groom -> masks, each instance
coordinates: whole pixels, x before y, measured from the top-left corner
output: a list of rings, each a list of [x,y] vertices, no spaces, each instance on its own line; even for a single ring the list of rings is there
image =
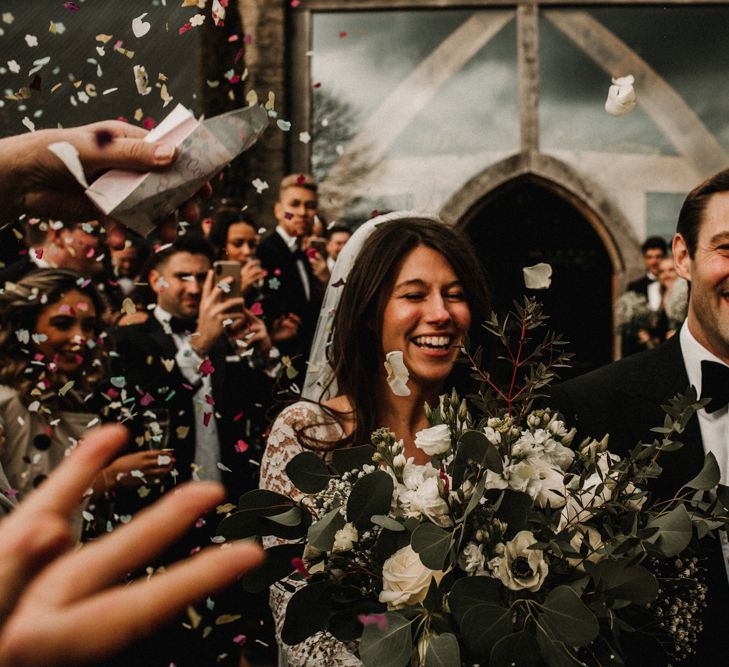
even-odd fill
[[[649,485],[655,500],[672,498],[678,490],[701,470],[705,454],[713,451],[719,464],[722,484],[729,484],[729,300],[729,173],[727,169],[706,180],[689,193],[681,209],[673,242],[673,252],[678,274],[690,282],[690,297],[687,321],[679,333],[657,348],[628,358],[553,388],[550,404],[559,409],[581,434],[600,437],[609,432],[610,450],[624,456],[640,441],[652,441],[655,436],[649,429],[663,424],[664,416],[661,406],[677,393],[684,393],[692,384],[700,397],[711,397],[712,401],[692,418],[680,439],[684,446],[676,452],[664,453],[659,461],[664,473]],[[708,590],[707,607],[703,614],[704,630],[700,633],[695,656],[685,664],[724,664],[729,657],[729,588],[727,576],[727,547],[711,544],[706,564]]]

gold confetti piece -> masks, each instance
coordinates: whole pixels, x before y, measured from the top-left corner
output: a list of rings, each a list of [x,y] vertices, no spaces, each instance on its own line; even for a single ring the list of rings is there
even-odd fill
[[[55,84],[50,90],[51,93],[55,92],[58,88],[60,88],[63,84],[59,82],[60,83]]]
[[[143,117],[143,111],[140,107],[135,110],[134,116],[134,120],[137,121],[141,121]]]
[[[265,109],[268,111],[273,111],[275,108],[275,95],[276,94],[271,91],[269,91],[268,95],[268,99],[265,105]]]
[[[145,67],[141,65],[134,65],[133,68],[134,77],[137,90],[140,95],[145,96],[149,94],[153,89],[149,86],[149,78]]]
[[[163,81],[167,81],[168,79],[168,78],[164,73],[160,72],[158,75],[158,80]]]
[[[206,4],[207,0],[183,0],[181,7],[185,8],[186,7],[196,7],[200,9],[204,9]]]
[[[105,43],[109,42],[113,37],[113,35],[101,34],[100,34],[96,36],[96,40]]]
[[[74,381],[72,380],[65,384],[60,388],[58,392],[60,396],[65,396],[65,395],[74,385]]]
[[[21,87],[17,92],[5,95],[5,98],[10,100],[19,101],[25,100],[31,98],[31,91],[29,87]]]
[[[221,625],[231,623],[238,620],[243,616],[240,614],[224,614],[215,619],[215,625]]]
[[[227,504],[220,505],[216,507],[216,513],[221,514],[225,514],[232,511],[236,510],[237,506],[231,503],[225,503]]]
[[[163,107],[166,107],[174,98],[169,92],[166,84],[163,84],[160,89],[160,96],[163,101]]]
[[[49,32],[53,34],[57,34],[57,27],[55,22],[51,20],[50,22],[49,31]]]
[[[10,12],[4,12],[2,15],[2,21],[6,24],[12,24],[14,20],[14,15]]]
[[[206,626],[203,630],[202,634],[202,638],[204,639],[208,637],[212,632],[212,627],[210,626]]]
[[[196,629],[200,625],[202,618],[198,612],[192,606],[188,606],[186,611],[192,627]]]
[[[206,82],[209,87],[212,88],[217,88],[220,84],[220,82],[216,80],[217,81],[213,81],[207,80]]]
[[[178,426],[176,429],[176,435],[178,439],[185,439],[187,436],[189,432],[189,427],[185,426]]]
[[[258,96],[255,90],[252,89],[247,93],[246,98],[247,103],[248,102],[249,106],[254,106],[258,104]]]
[[[132,315],[136,313],[136,308],[133,300],[127,297],[123,300],[122,305],[122,311],[127,315]]]
[[[228,96],[231,101],[235,101],[235,95],[233,90],[229,90],[228,92]]]
[[[168,372],[171,372],[175,365],[175,360],[173,359],[166,359],[162,358],[161,361],[163,365]]]

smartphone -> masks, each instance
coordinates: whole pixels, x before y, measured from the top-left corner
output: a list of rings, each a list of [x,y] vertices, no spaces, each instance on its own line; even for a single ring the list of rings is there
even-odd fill
[[[327,256],[326,247],[327,240],[319,237],[315,237],[309,240],[309,248],[314,249],[324,258],[328,257]]]
[[[216,284],[226,278],[232,278],[232,281],[229,280],[230,290],[224,293],[224,298],[235,298],[241,296],[241,270],[242,266],[240,262],[236,261],[215,261],[213,265]]]

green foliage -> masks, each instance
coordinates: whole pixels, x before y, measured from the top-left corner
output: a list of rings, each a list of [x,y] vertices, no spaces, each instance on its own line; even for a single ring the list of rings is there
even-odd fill
[[[365,667],[405,667],[409,662],[413,647],[411,628],[411,622],[398,613],[390,612],[384,615],[387,625],[386,629],[381,629],[375,624],[367,625],[364,629],[360,643],[360,657]]]
[[[286,466],[286,473],[295,486],[304,493],[311,494],[324,490],[332,476],[327,466],[323,461],[320,456],[313,452],[302,452],[294,457]]]
[[[505,607],[487,603],[482,603],[473,606],[465,612],[461,620],[460,627],[463,639],[470,652],[483,660],[487,660],[493,647],[499,639],[512,632],[511,610]]]
[[[281,635],[283,642],[289,645],[296,645],[326,627],[330,615],[332,611],[331,596],[333,585],[330,580],[313,582],[298,589],[289,601]]]
[[[557,640],[569,646],[586,646],[596,638],[599,632],[599,624],[597,619],[572,588],[565,586],[558,586],[549,593],[542,607],[542,613],[538,622],[539,626]]]
[[[446,633],[429,637],[425,658],[425,663],[424,667],[452,667],[461,663],[459,643],[455,635],[451,633]]]
[[[452,546],[453,542],[451,533],[431,523],[421,523],[412,534],[411,541],[411,545],[414,551],[418,554],[423,565],[433,570],[443,570]]]
[[[379,470],[361,478],[354,484],[347,503],[347,520],[353,523],[360,530],[368,528],[371,524],[371,516],[376,515],[381,515],[389,513],[394,485],[393,480],[386,472]]]

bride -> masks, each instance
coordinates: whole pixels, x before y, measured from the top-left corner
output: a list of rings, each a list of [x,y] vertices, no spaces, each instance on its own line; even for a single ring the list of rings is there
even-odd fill
[[[466,380],[469,368],[454,363],[467,334],[473,348],[480,343],[481,324],[489,314],[488,292],[483,274],[469,241],[461,232],[434,219],[390,213],[368,222],[356,232],[340,255],[328,287],[309,363],[303,399],[283,410],[272,427],[262,462],[260,487],[301,500],[304,496],[294,487],[284,471],[288,462],[304,449],[314,450],[324,457],[335,448],[368,443],[373,430],[385,426],[405,442],[405,456],[420,464],[428,463],[429,457],[415,446],[415,434],[428,426],[423,404],[437,405],[440,393],[458,383],[458,370]],[[354,653],[331,636],[322,633],[294,646],[279,644],[280,664],[360,665]],[[290,593],[279,585],[272,586],[270,599],[279,637]],[[387,353],[400,353],[404,368],[395,360],[386,364]]]

